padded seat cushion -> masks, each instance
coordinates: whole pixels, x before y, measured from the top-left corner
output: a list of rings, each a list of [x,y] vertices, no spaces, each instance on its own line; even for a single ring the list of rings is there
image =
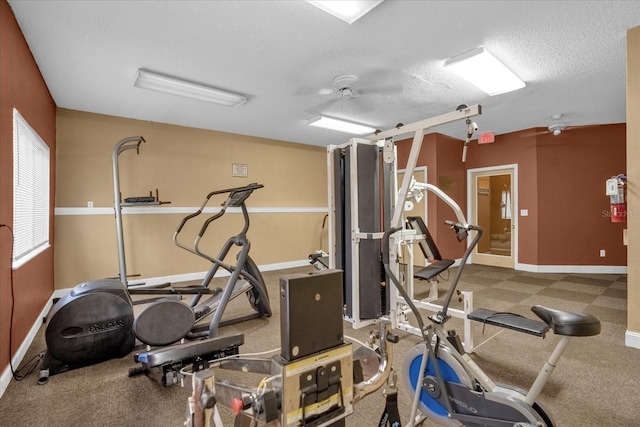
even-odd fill
[[[535,314],[551,327],[555,334],[570,336],[588,336],[599,335],[601,328],[600,321],[593,315],[586,313],[579,313],[562,311],[553,309],[539,305],[535,305],[531,309]]]

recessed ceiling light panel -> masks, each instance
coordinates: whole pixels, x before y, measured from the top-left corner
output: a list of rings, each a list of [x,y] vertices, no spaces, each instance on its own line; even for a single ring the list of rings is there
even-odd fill
[[[345,0],[331,0],[327,1],[315,0],[307,0],[307,2],[336,17],[350,24],[351,24],[363,16],[384,1],[382,0],[361,0],[357,1]]]
[[[444,66],[491,96],[502,94],[525,87],[525,83],[503,64],[484,48],[480,47],[449,59],[445,61]]]

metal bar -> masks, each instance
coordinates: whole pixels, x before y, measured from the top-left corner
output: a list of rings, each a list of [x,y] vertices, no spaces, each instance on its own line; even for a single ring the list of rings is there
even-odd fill
[[[328,185],[329,214],[328,217],[328,242],[329,264],[330,269],[336,269],[336,246],[335,242],[336,238],[335,228],[336,203],[335,196],[335,184],[334,176],[335,166],[334,153],[337,148],[335,145],[327,145],[327,157]]]
[[[481,108],[478,104],[474,106],[441,115],[408,125],[367,137],[365,138],[374,140],[383,139],[411,132],[415,132],[413,141],[403,180],[394,212],[391,223],[391,227],[398,227],[404,210],[404,206],[412,177],[414,172],[424,136],[424,131],[428,128],[481,114]]]
[[[142,136],[127,137],[118,142],[114,148],[112,155],[112,165],[114,188],[114,203],[116,223],[117,243],[118,248],[119,274],[121,282],[128,287],[126,265],[122,219],[120,187],[118,157],[121,152],[130,149],[134,149],[138,150],[141,143],[146,141]],[[128,145],[133,142],[136,144]]]
[[[416,131],[423,131],[430,128],[481,114],[481,106],[477,104],[475,105],[420,121],[405,125],[385,131],[362,137],[371,141],[376,141],[395,137],[400,135],[412,133]]]
[[[357,241],[353,238],[353,234],[359,232],[358,209],[358,173],[358,165],[357,161],[358,155],[357,149],[358,143],[357,137],[350,140],[350,157],[349,180],[351,209],[350,220],[350,229],[345,231],[350,233],[352,273],[351,282],[351,296],[352,310],[351,312],[354,328],[359,328],[360,315],[359,260],[359,246]]]
[[[391,221],[391,227],[400,227],[403,213],[408,191],[417,162],[418,157],[420,152],[423,139],[423,135],[424,129],[415,132],[415,133],[410,153],[405,170],[402,183]]]
[[[357,239],[368,239],[366,240],[373,239],[382,239],[384,232],[355,232],[351,234],[353,235],[352,236]]]
[[[572,336],[565,336],[567,335],[561,337],[561,338],[553,352],[538,375],[534,383],[527,394],[525,400],[526,404],[532,405],[547,382],[556,366],[558,361],[566,348]]]
[[[233,370],[243,372],[248,372],[268,375],[272,374],[272,359],[250,358],[243,358],[239,357],[229,359],[219,362],[214,361],[211,363],[219,363],[220,369]]]

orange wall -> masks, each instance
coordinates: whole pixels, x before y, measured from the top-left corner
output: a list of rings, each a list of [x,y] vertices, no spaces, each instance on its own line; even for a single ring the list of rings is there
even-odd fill
[[[539,265],[538,254],[539,231],[537,218],[540,210],[538,206],[538,192],[537,177],[539,166],[537,158],[536,139],[529,131],[523,131],[496,136],[496,141],[491,144],[478,145],[475,141],[470,144],[467,156],[466,168],[471,169],[512,164],[518,164],[518,209],[528,209],[529,216],[518,218],[519,237],[518,246],[518,258],[517,262],[526,264]]]
[[[462,142],[439,134],[426,134],[417,166],[428,166],[428,181],[439,186],[441,177],[447,177],[454,187],[444,190],[459,203],[466,215],[466,170],[510,164],[518,164],[518,209],[528,209],[528,216],[518,218],[519,230],[518,263],[535,265],[594,265],[627,266],[626,251],[622,241],[623,224],[613,224],[607,216],[608,200],[604,193],[605,179],[625,171],[625,124],[611,125],[569,128],[559,136],[554,136],[539,128],[496,136],[496,143],[479,145],[474,140],[469,146],[466,163],[461,162]],[[450,232],[443,223],[451,214],[450,209],[440,201],[436,206],[432,195],[429,201],[429,218],[428,225],[444,256],[460,257],[464,248],[446,235]],[[398,168],[404,169],[412,140],[398,142]],[[606,249],[606,258],[599,257],[599,249]]]
[[[50,147],[51,165],[51,221],[50,242],[53,242],[53,207],[55,183],[55,160],[56,146],[55,105],[7,1],[1,0],[0,5],[0,204],[0,223],[12,226],[13,222],[13,108],[17,108],[31,126]],[[51,247],[13,273],[14,290],[13,294],[14,304],[13,309],[12,350],[14,354],[37,319],[53,291],[53,248]],[[12,302],[11,279],[11,243],[9,229],[2,227],[0,231],[0,370],[4,371],[9,362],[9,342]]]
[[[441,178],[449,185],[443,190],[459,204],[464,212],[466,208],[466,182],[465,173],[461,160],[462,142],[444,135],[434,133],[425,135],[417,162],[417,166],[427,166],[427,182],[439,185]],[[427,225],[433,238],[436,242],[441,253],[444,258],[460,258],[464,251],[465,247],[457,241],[454,234],[443,221],[456,218],[450,208],[433,194],[428,191],[427,195],[428,215]],[[398,152],[398,169],[405,168],[411,146],[412,139],[397,142]]]
[[[550,265],[604,265],[627,266],[626,248],[623,244],[623,231],[626,223],[612,223],[609,215],[609,197],[605,195],[605,181],[615,175],[626,172],[626,130],[624,124],[569,129],[557,137],[547,134],[539,136],[537,145],[538,167],[539,264]],[[599,252],[603,248],[606,252],[606,257],[600,257]]]

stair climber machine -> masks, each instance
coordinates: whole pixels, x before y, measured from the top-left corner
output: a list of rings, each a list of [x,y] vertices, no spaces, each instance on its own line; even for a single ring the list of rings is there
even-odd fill
[[[245,201],[256,190],[264,187],[260,184],[251,184],[246,186],[210,192],[198,211],[183,218],[173,237],[176,245],[213,263],[202,281],[198,286],[162,286],[155,288],[128,288],[118,279],[106,279],[87,282],[77,285],[65,296],[55,303],[48,317],[45,335],[47,347],[40,370],[39,384],[46,383],[50,375],[116,358],[124,357],[134,349],[137,340],[149,347],[162,347],[162,358],[158,355],[153,360],[135,359],[143,365],[130,371],[130,375],[144,373],[166,385],[175,381],[166,365],[166,359],[173,365],[192,362],[196,359],[212,359],[235,352],[242,341],[242,336],[218,337],[218,327],[260,317],[271,317],[271,310],[267,290],[261,273],[249,255],[250,243],[246,236],[250,223]],[[200,243],[211,223],[225,214],[229,208],[240,209],[244,223],[241,231],[227,240],[216,257],[206,253],[200,247]],[[186,223],[201,214],[211,199],[219,194],[227,196],[220,209],[204,221],[191,248],[177,239]],[[245,293],[252,309],[250,314],[222,319],[229,300]],[[155,296],[140,313],[134,318],[132,294]],[[224,287],[212,289],[212,281],[221,267],[230,275]],[[225,261],[234,246],[238,248],[235,262]],[[196,343],[200,353],[194,359],[190,350]],[[188,303],[175,299],[191,295],[191,299]]]

